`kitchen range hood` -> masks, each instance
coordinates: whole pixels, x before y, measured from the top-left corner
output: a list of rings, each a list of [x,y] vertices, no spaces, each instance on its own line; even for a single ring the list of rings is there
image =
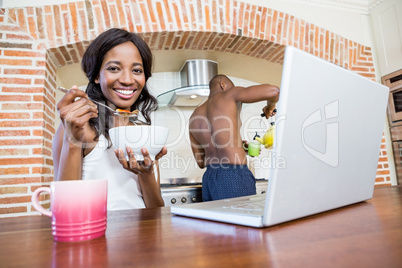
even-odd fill
[[[158,101],[160,106],[196,107],[202,104],[208,98],[210,90],[209,89],[209,81],[218,73],[217,68],[217,62],[203,59],[194,59],[192,60],[187,60],[184,64],[180,71],[181,87],[166,92],[157,96]]]

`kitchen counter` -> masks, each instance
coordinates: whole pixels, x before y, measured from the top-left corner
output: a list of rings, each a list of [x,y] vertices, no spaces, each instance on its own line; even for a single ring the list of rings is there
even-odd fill
[[[373,199],[368,201],[271,227],[259,229],[181,217],[171,215],[169,207],[150,209],[129,210],[109,212],[106,236],[90,241],[67,243],[54,243],[50,228],[50,218],[43,216],[31,216],[0,219],[0,267],[179,267],[388,267],[402,267],[402,187],[376,187]]]

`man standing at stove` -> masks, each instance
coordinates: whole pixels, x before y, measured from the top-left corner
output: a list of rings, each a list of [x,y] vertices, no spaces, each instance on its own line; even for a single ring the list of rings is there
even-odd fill
[[[197,163],[200,168],[207,168],[202,180],[202,189],[203,201],[209,201],[243,196],[256,194],[256,181],[253,175],[247,166],[247,159],[240,133],[241,122],[240,117],[240,112],[242,107],[242,103],[252,103],[267,100],[267,105],[262,109],[267,118],[274,115],[276,104],[279,98],[279,88],[273,85],[265,84],[247,87],[236,87],[230,79],[224,75],[217,75],[209,82],[210,93],[208,98],[205,103],[196,108],[190,118],[189,128],[192,151]]]

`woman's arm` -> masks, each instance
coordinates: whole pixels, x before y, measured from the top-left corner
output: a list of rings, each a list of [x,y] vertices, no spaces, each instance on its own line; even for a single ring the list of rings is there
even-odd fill
[[[158,175],[157,176],[157,181],[160,186],[160,176],[159,159],[161,158],[165,155],[167,154],[167,147],[165,146],[164,145],[162,149],[155,157],[155,163]]]
[[[162,198],[161,193],[160,184],[156,181],[155,176],[153,169],[152,167],[151,169],[152,171],[148,173],[149,172],[143,172],[142,174],[138,174],[139,182],[141,187],[143,199],[145,204],[147,208],[162,207],[164,206],[164,202]]]
[[[52,146],[54,169],[54,181],[63,180],[78,180],[82,178],[82,148],[72,144],[64,137],[64,130],[62,125],[60,125],[56,132],[53,142]]]
[[[71,88],[57,105],[57,109],[60,115],[61,123],[57,130],[52,144],[53,160],[55,170],[54,179],[57,180],[78,180],[82,178],[82,168],[83,150],[87,146],[93,146],[91,143],[95,134],[89,125],[89,119],[93,117],[97,117],[97,108],[87,97],[87,95],[76,87]],[[80,99],[76,101],[76,98],[82,98]]]
[[[125,169],[130,171],[138,175],[138,179],[140,186],[144,203],[147,208],[160,207],[164,206],[164,202],[161,195],[160,185],[160,181],[155,178],[154,167],[154,163],[151,159],[147,150],[144,148],[141,150],[144,157],[144,161],[138,161],[135,159],[134,152],[128,147],[126,148],[129,158],[128,162],[125,157],[122,149],[117,149],[115,153],[119,161]],[[157,157],[166,154],[166,147],[164,147]]]

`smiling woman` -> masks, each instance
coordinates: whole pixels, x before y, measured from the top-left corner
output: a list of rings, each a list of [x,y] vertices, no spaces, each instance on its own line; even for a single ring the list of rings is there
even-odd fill
[[[136,46],[131,42],[125,42],[125,43],[118,45],[106,53],[105,57],[102,64],[99,75],[94,81],[95,83],[100,85],[103,95],[111,102],[117,106],[130,111],[130,107],[134,101],[138,99],[145,84],[145,78],[141,56]]]
[[[150,95],[145,83],[151,75],[152,61],[152,54],[147,44],[138,36],[125,30],[113,28],[98,36],[89,46],[82,59],[82,68],[89,81],[85,93],[74,86],[64,96],[57,105],[61,120],[61,124],[56,133],[53,144],[53,156],[55,172],[55,180],[94,180],[104,178],[108,179],[108,210],[164,206],[160,193],[159,177],[155,179],[154,162],[146,149],[142,149],[143,161],[137,161],[130,149],[127,149],[128,161],[124,156],[122,149],[113,150],[109,135],[109,129],[115,126],[116,120],[113,120],[113,114],[100,107],[105,104],[114,110],[118,109],[125,110],[130,113],[140,110],[149,125],[150,123],[149,114],[157,108],[156,99]],[[154,158],[157,160],[167,153],[165,148]],[[127,119],[125,123],[130,124]]]

